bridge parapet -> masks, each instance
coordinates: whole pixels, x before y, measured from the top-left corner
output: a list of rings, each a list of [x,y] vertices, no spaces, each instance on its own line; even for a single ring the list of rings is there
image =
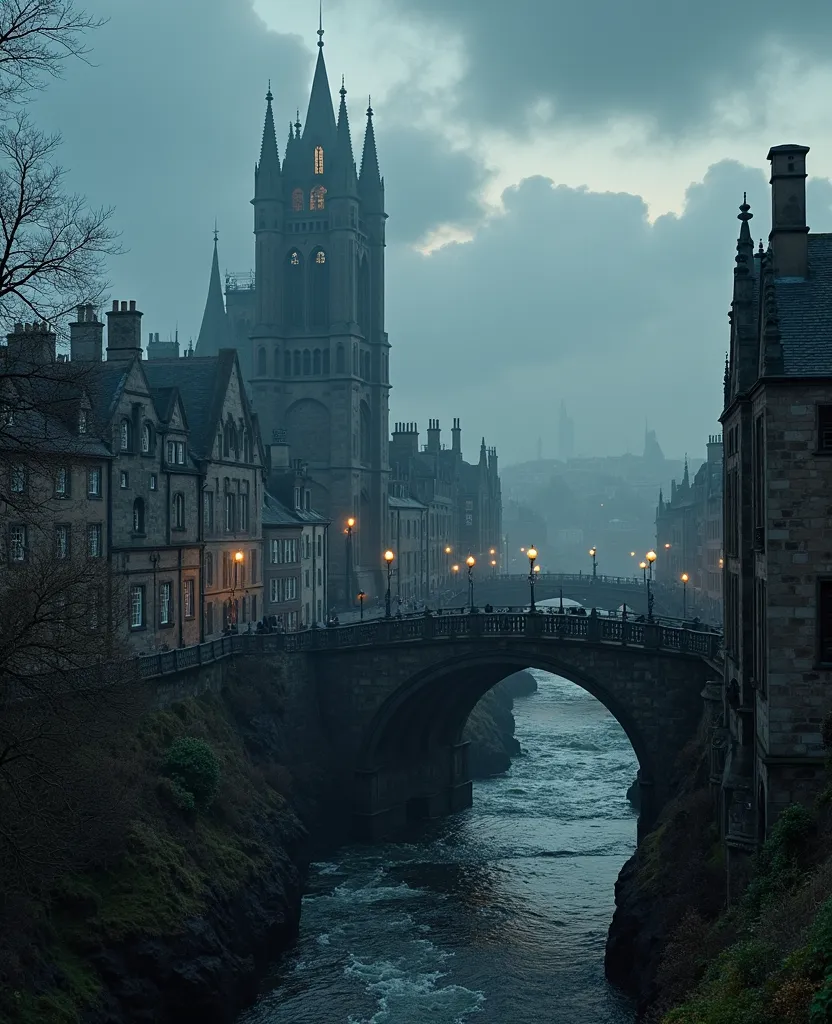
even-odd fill
[[[342,650],[426,641],[482,638],[486,642],[493,638],[533,637],[556,642],[561,639],[581,640],[591,644],[615,644],[699,656],[714,663],[721,656],[722,635],[712,632],[700,632],[685,628],[604,616],[513,612],[509,613],[429,614],[387,619],[375,619],[360,623],[324,629],[311,629],[294,633],[243,634],[229,636],[203,644],[138,658],[143,679],[150,679],[198,667],[232,655],[303,651],[308,652]]]

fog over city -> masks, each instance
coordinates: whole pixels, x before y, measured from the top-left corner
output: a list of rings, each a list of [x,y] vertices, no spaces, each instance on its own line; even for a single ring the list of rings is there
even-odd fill
[[[534,458],[540,436],[543,455],[555,455],[556,412],[563,398],[575,422],[577,454],[640,452],[646,418],[669,456],[700,455],[719,413],[738,206],[747,190],[755,239],[769,235],[766,150],[774,143],[810,144],[807,214],[814,232],[832,226],[832,149],[823,102],[832,80],[823,33],[832,18],[829,5],[804,2],[799,19],[775,19],[777,5],[765,2],[750,12],[712,0],[695,9],[616,4],[457,3],[330,0],[324,5],[325,51],[333,91],[344,73],[355,149],[360,152],[368,93],[372,98],[388,210],[387,327],[391,342],[391,421],[436,415],[444,426],[459,415],[472,457],[481,433],[499,447],[503,464]],[[303,120],[314,63],[318,8],[312,0],[211,0],[171,3],[164,0],[98,0],[87,7],[110,20],[94,37],[88,63],[67,66],[64,85],[33,100],[40,122],[62,130],[70,182],[96,203],[112,204],[126,254],[111,261],[112,295],[136,297],[149,330],[196,338],[207,291],[214,217],[219,225],[221,269],[244,272],[253,267],[251,199],[267,85],[271,80],[280,153],[297,108]]]

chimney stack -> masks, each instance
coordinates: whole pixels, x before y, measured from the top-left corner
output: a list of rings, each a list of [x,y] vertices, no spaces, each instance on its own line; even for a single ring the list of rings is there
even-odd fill
[[[427,451],[432,454],[437,454],[440,450],[440,424],[438,419],[433,420],[429,420],[429,424],[427,432]]]
[[[13,333],[7,334],[8,348],[7,357],[11,360],[37,365],[42,365],[56,362],[56,334],[51,330],[46,322],[23,323],[19,322],[15,324]]]
[[[125,361],[142,356],[141,337],[141,319],[143,314],[137,310],[135,301],[126,302],[114,300],[112,310],[107,312],[107,357],[108,361]]]
[[[771,162],[772,210],[772,227],[769,237],[773,254],[774,274],[776,278],[792,278],[805,279],[808,275],[808,238],[809,228],[806,222],[806,155],[810,148],[798,145],[780,145],[770,149],[767,159]]]
[[[69,323],[71,361],[96,362],[102,362],[103,344],[103,323],[98,321],[95,309],[90,303],[77,306],[77,321]]]
[[[461,456],[461,434],[460,419],[454,417],[452,431],[452,451]]]

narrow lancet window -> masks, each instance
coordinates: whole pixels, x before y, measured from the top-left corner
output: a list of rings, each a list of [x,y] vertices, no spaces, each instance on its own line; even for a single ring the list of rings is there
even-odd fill
[[[314,153],[314,172],[316,175],[320,175],[324,173],[324,154],[322,146],[316,146]]]
[[[326,188],[323,186],[315,186],[310,192],[310,210],[323,210],[325,207],[325,202]]]

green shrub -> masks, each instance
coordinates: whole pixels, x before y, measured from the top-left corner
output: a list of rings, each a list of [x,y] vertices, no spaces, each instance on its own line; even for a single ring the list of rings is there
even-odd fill
[[[770,903],[773,898],[793,888],[804,874],[799,858],[804,849],[807,838],[815,827],[815,821],[811,811],[798,803],[784,809],[771,831],[755,860],[755,873],[743,900],[743,909],[745,918],[756,918],[764,906]]]
[[[181,812],[188,814],[193,813],[196,809],[196,801],[192,792],[185,788],[178,777],[165,777],[160,778],[157,787],[160,797],[166,802]]]
[[[163,768],[164,772],[173,782],[192,796],[195,806],[205,808],[210,805],[217,791],[220,772],[220,763],[213,749],[203,740],[191,737],[182,737],[173,742],[167,752]]]
[[[832,975],[827,975],[822,986],[813,996],[810,1009],[810,1024],[830,1024],[832,1021]]]

